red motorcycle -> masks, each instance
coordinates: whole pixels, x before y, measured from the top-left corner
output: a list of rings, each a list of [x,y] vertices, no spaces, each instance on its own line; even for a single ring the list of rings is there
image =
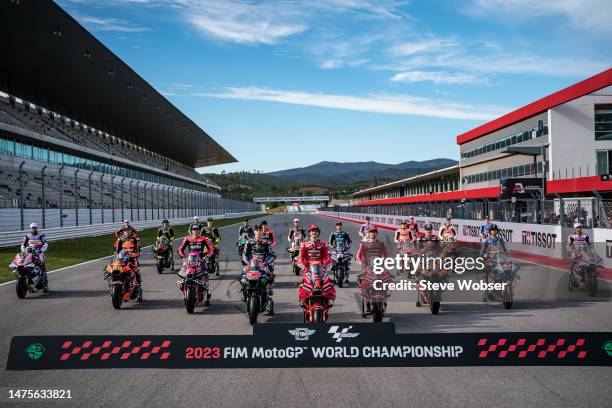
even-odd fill
[[[381,274],[374,274],[365,267],[363,273],[359,278],[360,294],[362,301],[362,317],[365,317],[371,313],[374,322],[382,322],[387,306],[387,300],[390,296],[389,291],[375,288],[374,281],[380,281],[380,285],[394,282],[394,280],[390,273],[386,271]]]
[[[108,280],[113,308],[120,309],[123,303],[136,299],[140,303],[143,301],[142,296],[142,291],[137,274],[139,270],[135,254],[125,250],[121,250],[110,263],[106,266],[105,270],[104,279]]]
[[[336,297],[336,291],[330,278],[321,265],[316,264],[311,266],[304,274],[302,282],[298,288],[298,296],[300,305],[304,308],[304,322],[317,324],[326,322],[328,318],[328,311],[331,308]]]
[[[204,301],[204,306],[209,306],[211,295],[209,291],[209,283],[208,279],[209,271],[206,266],[206,260],[202,258],[198,252],[190,252],[187,257],[181,268],[177,273],[181,279],[177,283],[181,292],[182,292],[187,313],[190,314],[194,313],[195,306]]]

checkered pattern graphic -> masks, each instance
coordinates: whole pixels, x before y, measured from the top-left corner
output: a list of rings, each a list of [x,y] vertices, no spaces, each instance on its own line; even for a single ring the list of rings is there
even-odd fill
[[[484,348],[479,354],[479,358],[505,358],[513,353],[519,358],[525,358],[534,353],[538,359],[543,359],[547,358],[556,359],[564,359],[570,354],[576,352],[577,359],[584,359],[587,355],[587,351],[577,349],[585,345],[585,338],[579,338],[570,343],[566,338],[552,338],[554,339],[539,338],[534,341],[529,341],[524,338],[520,338],[513,342],[506,338],[500,338],[495,342],[491,342],[486,338],[480,338],[477,344],[479,348]]]
[[[76,345],[73,341],[66,341],[61,345],[64,352],[60,358],[61,362],[71,359],[85,360],[96,359],[101,361],[116,359],[123,360],[134,359],[147,360],[153,356],[157,357],[161,360],[165,360],[169,358],[171,353],[163,350],[167,348],[171,345],[171,341],[167,340],[162,341],[160,345],[153,345],[153,341],[145,340],[137,346],[132,340],[118,341],[114,342],[110,340],[102,341],[97,341],[95,346],[92,341],[88,340]]]

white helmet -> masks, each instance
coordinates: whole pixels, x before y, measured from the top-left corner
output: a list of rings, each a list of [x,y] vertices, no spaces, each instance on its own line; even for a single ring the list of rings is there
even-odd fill
[[[292,221],[295,222],[300,222],[299,218],[296,218]]]
[[[199,215],[198,217],[197,215],[192,218],[195,220],[199,220]]]
[[[576,222],[575,224],[574,222],[574,228],[580,228],[578,227],[582,228],[583,226],[580,222]]]
[[[38,227],[37,223],[31,223],[30,225],[30,229],[33,228],[38,228]]]
[[[129,220],[128,219],[124,219],[123,223],[125,224],[129,224]]]

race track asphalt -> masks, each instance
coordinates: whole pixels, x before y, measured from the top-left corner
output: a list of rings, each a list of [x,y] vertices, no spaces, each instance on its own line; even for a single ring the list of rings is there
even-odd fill
[[[73,400],[29,402],[31,406],[148,407],[169,406],[192,407],[307,407],[416,406],[505,407],[558,406],[611,407],[611,367],[518,367],[251,369],[186,370],[134,369],[27,371],[5,371],[10,339],[16,335],[110,335],[156,334],[163,335],[252,334],[235,278],[241,269],[235,246],[238,225],[222,228],[221,276],[211,280],[212,295],[210,308],[199,308],[193,316],[186,313],[173,273],[158,274],[149,251],[142,252],[144,304],[129,303],[120,310],[113,310],[102,270],[108,260],[101,260],[49,274],[52,294],[29,295],[24,301],[16,298],[14,284],[0,285],[0,406],[9,406],[8,390],[21,388],[70,389]],[[525,331],[612,331],[612,305],[609,298],[609,282],[601,282],[600,296],[589,299],[584,292],[567,294],[565,272],[520,261],[522,278],[516,289],[517,301],[512,309],[506,310],[500,304],[483,304],[476,295],[443,304],[441,313],[434,317],[426,307],[416,308],[414,293],[393,293],[385,320],[395,323],[399,333],[480,332]],[[294,215],[276,215],[266,218],[278,237],[275,294],[275,316],[260,316],[261,324],[276,322],[302,322],[302,313],[297,304],[296,283],[286,251],[286,233]],[[360,302],[353,278],[348,288],[338,288],[338,298],[330,313],[330,322],[361,322]],[[319,223],[325,239],[334,228],[335,220],[321,216],[301,214],[302,224]],[[357,225],[345,222],[345,228],[356,241]],[[390,240],[391,232],[380,232],[383,240]]]

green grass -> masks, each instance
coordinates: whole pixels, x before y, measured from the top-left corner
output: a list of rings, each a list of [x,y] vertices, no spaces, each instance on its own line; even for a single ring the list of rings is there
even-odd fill
[[[115,240],[114,234],[108,234],[100,236],[56,241],[49,243],[49,248],[45,256],[46,260],[47,270],[50,271],[57,269],[110,255],[113,253],[113,244]],[[19,245],[12,247],[0,248],[0,283],[14,280],[14,275],[8,272],[8,266],[17,252],[19,252]],[[141,246],[148,246],[154,243],[158,227],[146,229],[139,231]],[[220,227],[244,221],[244,217],[240,218],[235,218],[215,220],[215,226]],[[173,225],[178,238],[187,234],[188,225]]]

